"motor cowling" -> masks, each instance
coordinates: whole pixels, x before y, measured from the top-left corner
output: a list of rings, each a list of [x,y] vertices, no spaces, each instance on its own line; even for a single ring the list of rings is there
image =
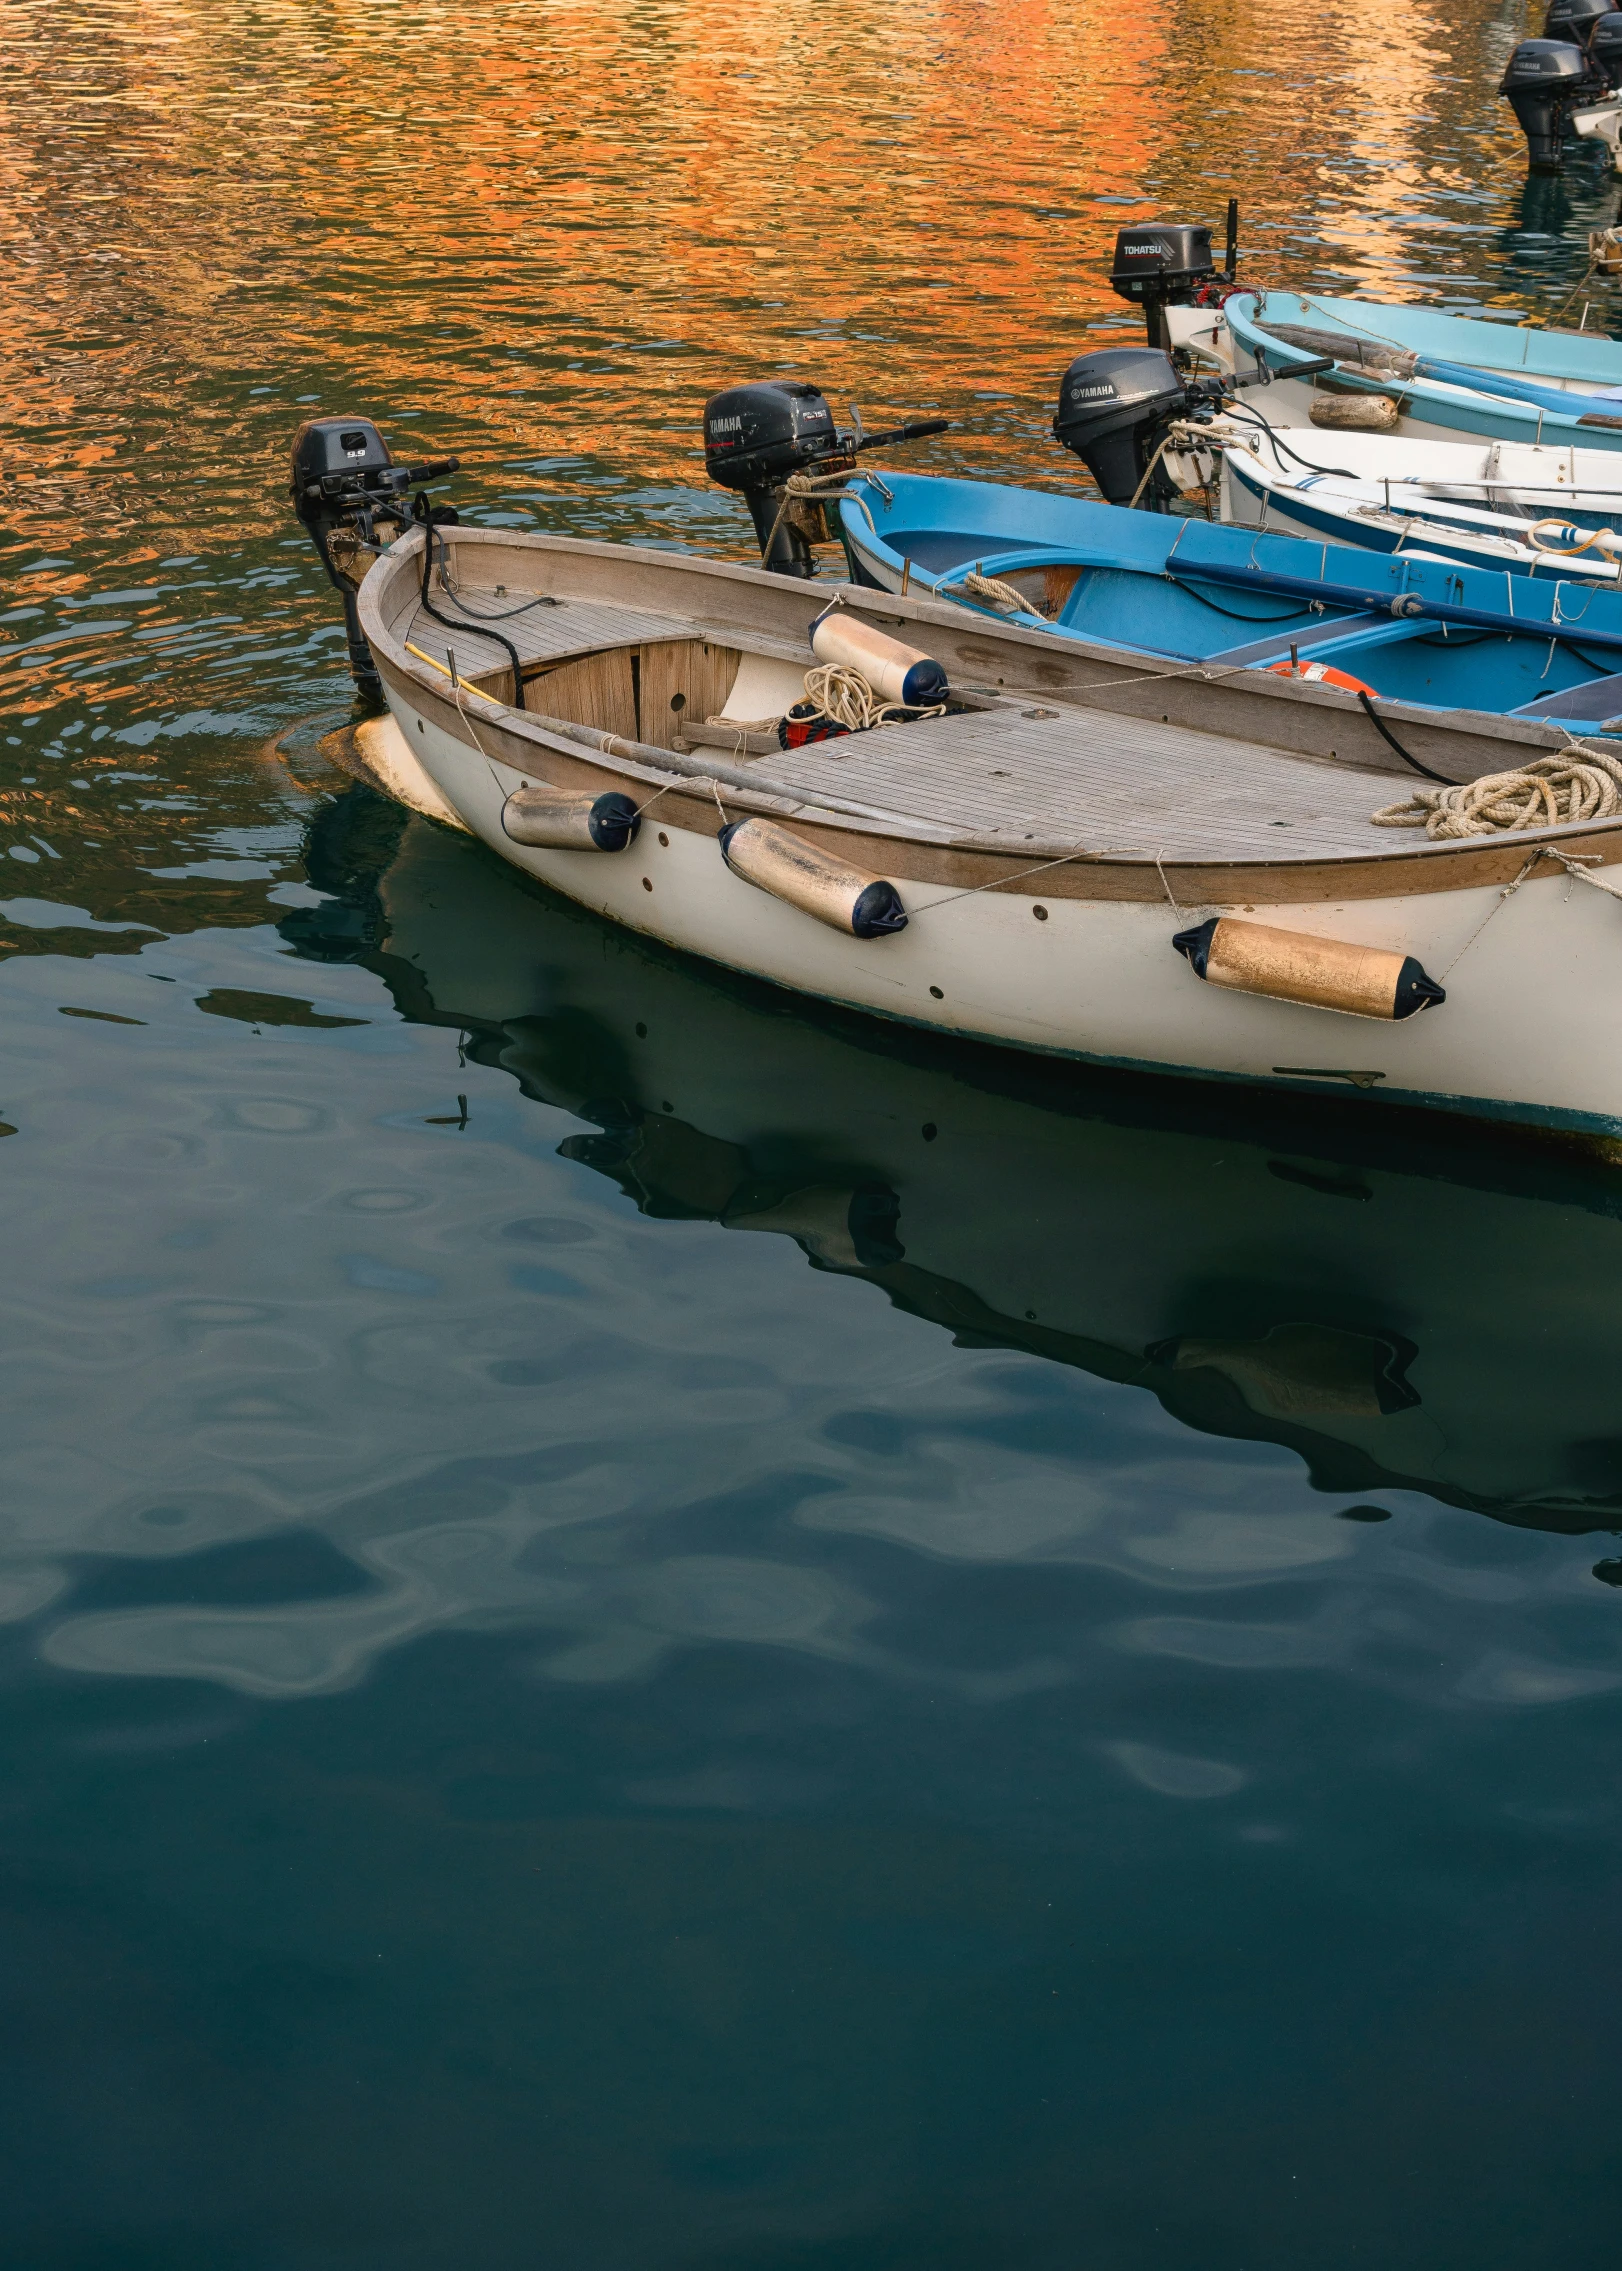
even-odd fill
[[[1145,346],[1101,350],[1075,358],[1063,376],[1053,427],[1055,438],[1084,461],[1108,503],[1128,506],[1142,484],[1154,452],[1158,429],[1190,407],[1191,391],[1164,350]],[[1157,503],[1167,501],[1171,492],[1169,482],[1151,491]]]
[[[1604,78],[1592,68],[1586,50],[1570,41],[1539,39],[1522,42],[1512,53],[1499,90],[1510,103],[1526,137],[1533,171],[1558,171],[1571,109],[1582,100],[1606,91]]]
[[[824,395],[810,383],[774,381],[729,388],[711,397],[704,410],[705,464],[710,478],[742,493],[749,507],[765,565],[778,572],[806,578],[814,573],[809,543],[782,513],[785,483],[791,475],[811,471],[844,455],[844,444]]]

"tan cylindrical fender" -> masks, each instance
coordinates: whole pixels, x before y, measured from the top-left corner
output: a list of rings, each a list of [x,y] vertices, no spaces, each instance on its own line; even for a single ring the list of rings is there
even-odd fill
[[[1398,404],[1391,396],[1378,393],[1315,397],[1309,406],[1309,420],[1314,427],[1334,431],[1389,433],[1396,429],[1400,415]]]
[[[838,860],[775,822],[756,817],[725,827],[719,839],[725,862],[733,873],[835,929],[862,939],[886,937],[906,928],[907,917],[894,884]]]
[[[613,852],[623,851],[634,840],[641,822],[635,802],[622,792],[588,793],[565,792],[542,783],[526,783],[507,798],[502,811],[502,827],[512,841],[528,847]]]
[[[1414,958],[1398,952],[1290,931],[1224,916],[1176,934],[1172,942],[1200,977],[1215,985],[1280,1000],[1386,1020],[1399,1020],[1446,1001],[1445,993]]]
[[[914,707],[928,707],[944,700],[948,690],[947,674],[939,662],[836,608],[818,619],[811,631],[811,647],[820,662],[854,668],[885,703]]]

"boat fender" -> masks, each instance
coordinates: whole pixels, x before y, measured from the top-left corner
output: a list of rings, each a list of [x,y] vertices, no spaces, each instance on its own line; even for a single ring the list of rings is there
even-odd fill
[[[1320,662],[1293,663],[1287,659],[1268,666],[1267,673],[1304,682],[1317,683],[1377,698],[1378,690],[1352,675],[1334,666]]]
[[[844,665],[856,669],[883,702],[914,707],[931,706],[946,700],[949,685],[945,668],[933,658],[894,639],[838,608],[820,617],[811,629],[811,648],[820,663]]]
[[[1333,431],[1389,433],[1396,429],[1400,415],[1397,402],[1386,394],[1370,393],[1347,396],[1313,397],[1308,412],[1310,423],[1316,428]]]
[[[831,927],[863,940],[892,936],[906,927],[907,915],[893,883],[839,861],[777,823],[754,817],[724,827],[718,839],[728,868],[747,882],[793,905]]]
[[[502,808],[502,827],[511,840],[526,847],[611,852],[623,851],[634,841],[640,826],[638,807],[624,792],[568,793],[545,784],[529,783],[512,792]]]
[[[1445,1001],[1446,994],[1412,955],[1291,931],[1223,916],[1176,934],[1172,942],[1201,978],[1221,987],[1367,1017],[1399,1021]]]

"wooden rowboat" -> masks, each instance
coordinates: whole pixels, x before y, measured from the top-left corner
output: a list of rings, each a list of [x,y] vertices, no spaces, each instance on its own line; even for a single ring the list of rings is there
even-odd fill
[[[431,533],[438,558],[426,587],[420,530],[378,555],[359,586],[359,616],[397,728],[373,735],[373,767],[402,800],[466,827],[517,868],[633,930],[801,992],[894,1019],[1056,1055],[1162,1071],[1358,1093],[1613,1136],[1622,1131],[1622,912],[1590,881],[1622,858],[1622,816],[1483,839],[1443,841],[1370,821],[1414,786],[1350,696],[1317,684],[1125,657],[1120,649],[973,616],[939,600],[791,580],[748,568],[616,545],[451,526]],[[945,668],[953,696],[944,713],[787,748],[777,724],[804,694],[813,623],[833,602],[841,618],[929,653]],[[1541,720],[1415,713],[1415,739],[1452,779],[1470,779],[1562,745]],[[882,880],[901,919],[873,936],[852,935],[851,892]]]

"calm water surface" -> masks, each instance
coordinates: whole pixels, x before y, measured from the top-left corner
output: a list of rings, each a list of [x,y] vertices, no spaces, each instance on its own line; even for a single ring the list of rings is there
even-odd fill
[[[1210,218],[1238,192],[1255,275],[1470,306],[1557,307],[1618,200],[1595,149],[1531,192],[1495,78],[1528,21],[1513,6],[1220,0],[1163,11],[858,0],[802,5],[0,4],[7,504],[1,697],[5,1483],[0,1541],[0,2258],[27,2271],[1297,2271],[1581,2271],[1615,2262],[1622,1746],[1622,1169],[1545,1143],[1018,1062],[823,1013],[629,942],[349,783],[321,752],[352,712],[339,622],[281,496],[288,439],[308,408],[368,410],[417,455],[459,450],[474,519],[747,554],[742,508],[701,484],[698,409],[714,386],[780,369],[820,378],[839,405],[957,420],[914,464],[1071,484],[1045,428],[1059,371],[1086,338],[1133,328],[1101,274],[1123,216]]]

